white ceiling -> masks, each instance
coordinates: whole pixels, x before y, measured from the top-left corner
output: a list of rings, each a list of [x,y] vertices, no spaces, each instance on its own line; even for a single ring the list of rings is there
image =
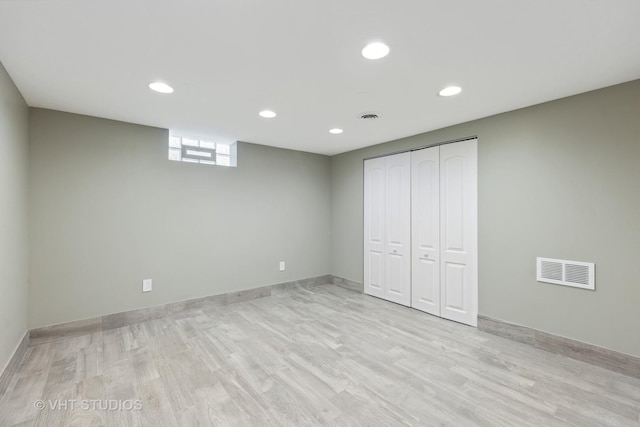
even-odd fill
[[[173,129],[178,133],[224,141],[237,140],[325,154],[334,154],[610,85],[640,78],[640,1],[636,0],[282,0],[0,0],[0,58],[29,105]],[[388,43],[392,53],[378,61],[366,60],[359,54],[364,45],[377,39]],[[153,80],[164,80],[176,89],[173,95],[160,95],[146,87]],[[437,96],[438,90],[452,83],[463,87],[463,93],[450,99]],[[360,113],[374,111],[382,117],[375,122],[358,120]],[[265,107],[279,113],[276,119],[263,119],[256,114]],[[345,129],[341,136],[327,133],[333,126]]]

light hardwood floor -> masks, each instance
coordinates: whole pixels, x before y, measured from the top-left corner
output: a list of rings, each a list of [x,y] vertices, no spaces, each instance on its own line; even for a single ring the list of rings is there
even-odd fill
[[[111,426],[282,425],[390,426],[395,425],[508,426],[611,426],[640,425],[640,380],[612,372],[482,332],[475,329],[331,285],[274,291],[273,296],[209,309],[31,347],[5,395],[0,396],[0,426],[107,425]],[[33,404],[37,400],[142,400],[143,409],[138,411],[37,410]]]

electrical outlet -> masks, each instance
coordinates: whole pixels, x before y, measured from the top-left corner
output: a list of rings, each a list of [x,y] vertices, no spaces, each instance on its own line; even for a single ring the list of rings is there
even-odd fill
[[[279,266],[279,270],[281,271],[285,271],[285,261],[280,261]]]
[[[151,292],[152,290],[152,279],[144,279],[142,283],[142,292]]]

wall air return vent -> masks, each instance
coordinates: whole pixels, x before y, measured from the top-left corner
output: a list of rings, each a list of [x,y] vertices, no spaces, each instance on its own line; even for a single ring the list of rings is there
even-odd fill
[[[595,290],[595,264],[593,263],[552,259],[537,257],[537,281],[586,289]]]

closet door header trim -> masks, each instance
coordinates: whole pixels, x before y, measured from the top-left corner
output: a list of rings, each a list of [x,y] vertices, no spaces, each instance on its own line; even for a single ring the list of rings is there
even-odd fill
[[[479,138],[476,136],[469,136],[471,137],[466,137],[428,145],[397,151],[379,155],[364,158],[363,161],[394,155],[403,153],[416,151],[428,148],[449,144],[465,141],[472,140],[476,140]]]

